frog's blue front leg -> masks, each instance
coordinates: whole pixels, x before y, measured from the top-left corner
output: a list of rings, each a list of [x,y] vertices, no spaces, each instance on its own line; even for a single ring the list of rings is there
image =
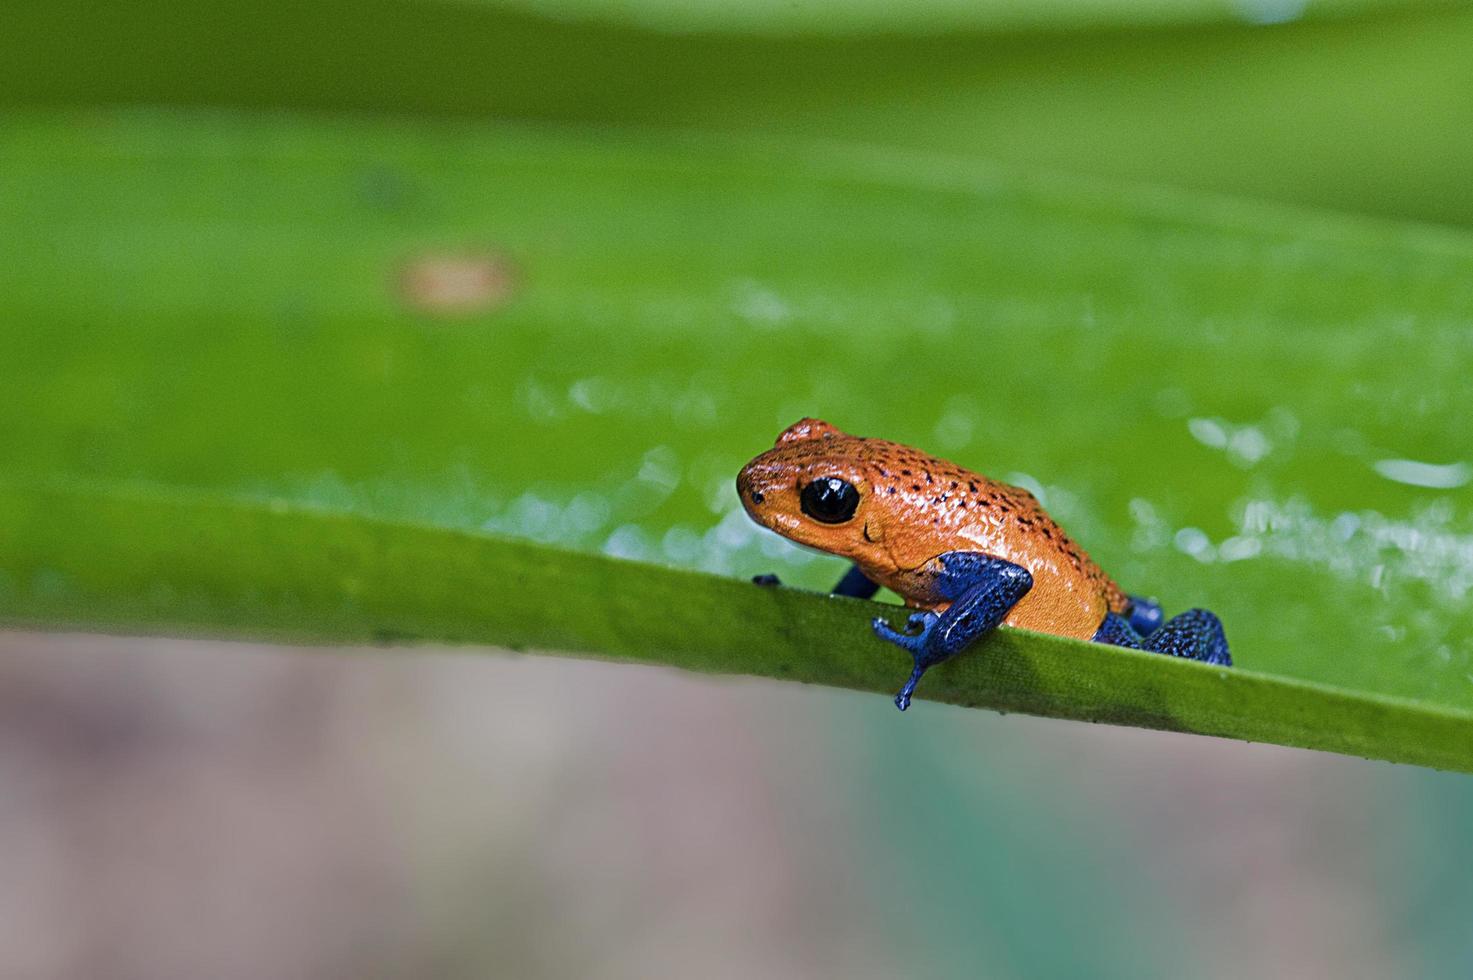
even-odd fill
[[[976,552],[949,552],[938,557],[941,568],[934,585],[937,595],[951,603],[944,613],[916,612],[909,617],[905,634],[894,630],[883,617],[876,617],[871,624],[878,636],[909,651],[914,659],[914,670],[894,701],[901,711],[907,710],[917,683],[928,668],[953,656],[996,627],[1033,585],[1031,574],[1019,565]]]
[[[832,589],[831,594],[862,599],[871,599],[879,589],[879,585],[872,580],[855,563]]]

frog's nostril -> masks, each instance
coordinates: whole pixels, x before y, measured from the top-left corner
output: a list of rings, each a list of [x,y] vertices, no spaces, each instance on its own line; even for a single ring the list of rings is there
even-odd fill
[[[759,491],[753,490],[750,494],[752,502],[759,505],[764,502],[764,495]]]

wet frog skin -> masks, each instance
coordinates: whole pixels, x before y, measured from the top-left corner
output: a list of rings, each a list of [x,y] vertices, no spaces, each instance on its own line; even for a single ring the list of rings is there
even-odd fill
[[[1221,622],[1210,612],[1196,608],[1165,622],[1158,604],[1126,594],[1044,511],[1030,492],[985,477],[915,449],[889,441],[851,436],[818,419],[804,418],[781,433],[774,447],[751,460],[738,474],[737,489],[746,512],[756,522],[800,544],[848,559],[854,564],[833,592],[868,599],[881,585],[895,591],[913,610],[902,633],[878,616],[872,624],[877,636],[912,653],[914,670],[894,701],[904,711],[918,682],[928,668],[957,654],[1000,624],[1230,666],[1231,660]],[[777,584],[774,576],[758,576],[761,584]]]

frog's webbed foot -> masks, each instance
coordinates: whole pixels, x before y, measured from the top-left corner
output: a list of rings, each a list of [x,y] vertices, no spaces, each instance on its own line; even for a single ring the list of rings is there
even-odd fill
[[[911,653],[914,666],[909,678],[894,700],[901,711],[907,710],[917,684],[927,669],[953,656],[996,627],[1016,603],[1032,586],[1032,576],[1021,566],[985,555],[971,552],[950,552],[938,557],[942,570],[936,581],[937,595],[952,602],[944,613],[914,612],[908,617],[905,632],[896,631],[882,616],[872,620],[872,627],[877,635]]]

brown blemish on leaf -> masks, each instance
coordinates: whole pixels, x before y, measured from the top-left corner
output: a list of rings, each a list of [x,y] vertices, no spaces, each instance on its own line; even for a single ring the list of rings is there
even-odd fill
[[[489,253],[428,253],[408,261],[399,272],[399,293],[405,304],[418,312],[441,317],[461,317],[491,312],[505,305],[517,292],[520,278],[516,267],[505,255]]]

